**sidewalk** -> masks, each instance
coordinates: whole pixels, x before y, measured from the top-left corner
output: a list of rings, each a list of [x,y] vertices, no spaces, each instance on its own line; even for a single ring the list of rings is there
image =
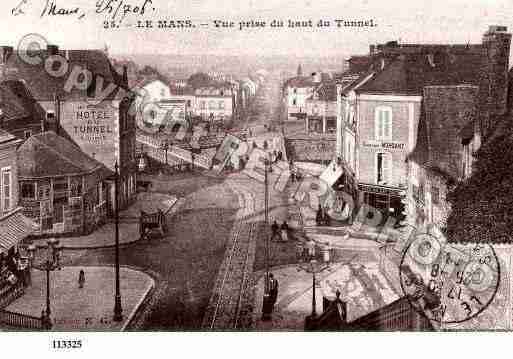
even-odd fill
[[[160,193],[149,192],[138,194],[137,202],[125,210],[120,212],[119,235],[120,245],[132,243],[139,240],[139,235],[138,220],[141,210],[147,212],[155,212],[160,208],[166,215],[171,215],[177,212],[183,203],[183,200],[170,195]],[[115,245],[115,240],[114,235],[115,231],[115,227],[114,223],[110,222],[102,226],[92,233],[84,236],[66,237],[60,237],[59,240],[64,249],[70,249],[74,250],[83,249],[90,249],[110,247]],[[32,242],[37,245],[46,243],[47,239],[37,239]]]
[[[321,315],[323,297],[333,300],[337,289],[341,292],[341,299],[347,303],[347,320],[351,321],[388,304],[400,297],[389,284],[388,280],[379,269],[378,258],[374,252],[366,248],[355,248],[341,262],[332,264],[330,268],[317,276],[316,295],[316,314]],[[303,271],[299,271],[297,265],[293,265],[270,270],[279,283],[279,291],[276,305],[271,321],[261,321],[261,317],[264,277],[261,272],[256,285],[254,306],[253,329],[258,331],[277,330],[303,330],[305,317],[312,313],[312,275]],[[359,252],[358,256],[354,259],[354,254]],[[353,256],[353,260],[348,256]]]
[[[114,267],[98,267],[65,267],[50,273],[50,291],[51,317],[53,324],[53,330],[60,331],[92,330],[97,331],[116,331],[123,330],[134,316],[137,310],[154,285],[154,280],[145,273],[124,267],[120,268],[120,285],[123,313],[123,321],[117,322],[112,321],[114,302],[115,280],[115,272]],[[9,305],[5,310],[41,317],[41,311],[46,308],[46,274],[38,270],[32,270],[32,285],[27,288],[24,295]],[[81,269],[85,271],[86,282],[83,289],[78,289],[78,276]]]

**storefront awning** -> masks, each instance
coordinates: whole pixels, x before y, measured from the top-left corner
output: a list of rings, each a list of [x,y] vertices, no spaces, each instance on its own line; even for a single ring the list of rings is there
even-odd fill
[[[37,225],[30,219],[23,215],[22,208],[19,208],[0,218],[0,252],[6,252],[37,229]]]
[[[323,181],[330,187],[332,187],[343,174],[344,172],[342,165],[337,165],[336,161],[332,161],[329,165],[324,171],[319,178]]]

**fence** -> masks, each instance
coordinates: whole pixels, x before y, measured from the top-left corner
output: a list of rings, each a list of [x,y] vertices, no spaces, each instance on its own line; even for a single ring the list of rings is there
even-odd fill
[[[31,330],[44,329],[43,322],[42,318],[32,316],[5,310],[0,310],[0,325],[4,325],[15,328],[22,329],[27,329]]]
[[[167,152],[168,156],[173,156],[177,158],[186,162],[193,163],[198,166],[202,167],[206,169],[210,169],[211,165],[211,159],[205,156],[198,154],[194,154],[190,151],[184,149],[177,146],[172,145],[168,147]],[[162,161],[162,157],[165,157],[165,142],[156,138],[146,135],[137,133],[137,141],[146,145],[154,149],[153,153],[149,154],[151,156],[160,161]]]

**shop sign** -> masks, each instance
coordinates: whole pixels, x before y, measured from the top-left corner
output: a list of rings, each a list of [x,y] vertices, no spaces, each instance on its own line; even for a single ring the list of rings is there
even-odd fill
[[[371,140],[367,141],[363,141],[362,146],[366,148],[371,148],[383,150],[403,150],[406,148],[406,144],[402,142],[386,141],[382,141]]]

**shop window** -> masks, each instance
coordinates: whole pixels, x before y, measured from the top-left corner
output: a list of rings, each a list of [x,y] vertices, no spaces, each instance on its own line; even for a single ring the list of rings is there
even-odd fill
[[[67,197],[68,195],[68,183],[66,178],[58,178],[60,179],[55,179],[53,185],[54,198],[57,197]]]
[[[327,119],[326,124],[328,134],[329,133],[335,133],[336,131],[336,119]]]
[[[22,183],[21,188],[21,197],[24,199],[35,199],[36,197],[36,188],[35,183]]]
[[[431,193],[432,203],[436,205],[440,203],[440,192],[438,187],[432,186],[431,191]]]
[[[12,201],[12,179],[11,168],[9,167],[5,167],[7,168],[2,168],[1,172],[2,188],[2,199],[3,211],[6,212],[10,210],[11,209]]]
[[[48,185],[42,185],[38,186],[38,198],[43,200],[51,198],[50,197],[50,186]]]
[[[378,184],[384,184],[389,183],[391,179],[392,167],[392,162],[391,155],[387,153],[377,153],[376,158],[376,180]]]
[[[77,183],[72,183],[71,188],[71,196],[76,197],[78,197],[82,195],[82,183],[80,182],[75,182]]]
[[[392,109],[389,107],[378,107],[375,111],[375,131],[377,140],[392,140]]]

